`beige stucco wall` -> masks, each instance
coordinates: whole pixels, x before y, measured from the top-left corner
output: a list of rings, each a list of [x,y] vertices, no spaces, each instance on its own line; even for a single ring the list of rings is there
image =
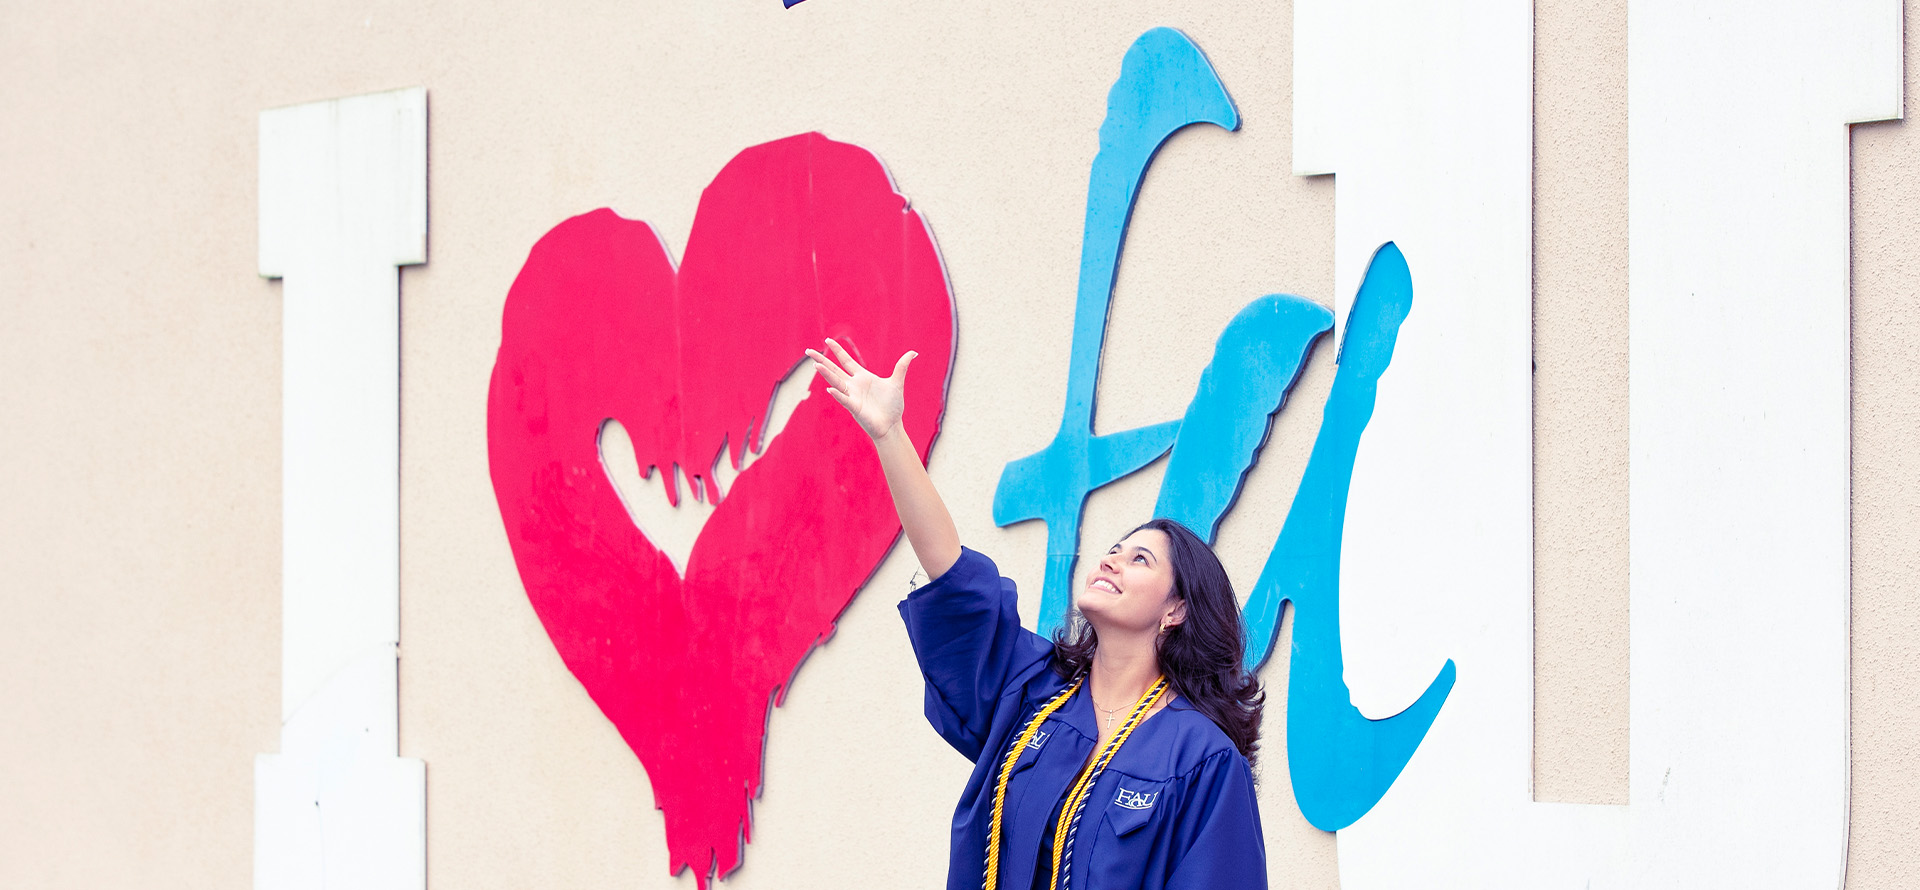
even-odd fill
[[[1539,0],[1535,5],[1534,273],[1535,667],[1534,789],[1536,800],[1625,804],[1628,796],[1628,460],[1627,89],[1626,1]]]
[[[1920,11],[1908,3],[1905,16],[1906,39],[1905,90],[1908,120],[1858,126],[1853,131],[1852,398],[1853,503],[1852,518],[1851,823],[1848,853],[1848,887],[1909,886],[1920,871],[1920,713],[1920,131],[1913,120],[1920,83],[1915,47],[1920,47]]]
[[[1290,6],[1249,0],[1192,8],[1084,3],[925,5],[813,0],[789,12],[773,1],[623,2],[557,16],[534,4],[91,7],[12,3],[0,9],[0,412],[0,714],[0,886],[246,887],[250,882],[253,756],[279,747],[279,286],[255,275],[256,115],[267,107],[417,84],[430,89],[430,263],[403,271],[401,753],[428,762],[430,883],[436,887],[692,885],[666,878],[661,823],[639,764],[561,664],[522,595],[487,479],[484,407],[503,298],[530,244],[562,217],[605,205],[653,223],[678,253],[702,186],[741,147],[810,129],[873,149],[933,227],[957,300],[960,338],[947,425],[931,464],[968,540],[995,555],[1037,603],[1042,528],[994,529],[987,508],[1002,463],[1043,446],[1058,420],[1088,162],[1120,53],[1148,26],[1180,26],[1206,51],[1243,113],[1242,131],[1191,130],[1170,142],[1144,184],[1119,278],[1103,370],[1101,432],[1178,416],[1225,320],[1255,295],[1284,290],[1331,303],[1333,178],[1290,177]],[[1536,791],[1541,800],[1625,800],[1625,4],[1537,3],[1536,256],[1538,567]],[[1920,140],[1901,123],[1856,132],[1853,822],[1848,887],[1893,888],[1920,867],[1920,779],[1913,774],[1920,695],[1920,448],[1920,328],[1913,319],[1920,274]],[[943,872],[948,812],[967,765],[923,727],[918,679],[893,607],[913,566],[904,550],[889,558],[773,715],[753,842],[731,887],[924,886]],[[1331,349],[1317,350],[1219,543],[1230,570],[1250,581],[1279,527],[1331,379]],[[1284,665],[1266,674],[1272,693],[1262,790],[1275,887],[1335,887],[1333,838],[1306,826],[1288,800],[1282,737]],[[1103,543],[1151,508],[1158,466],[1093,496],[1087,539]]]

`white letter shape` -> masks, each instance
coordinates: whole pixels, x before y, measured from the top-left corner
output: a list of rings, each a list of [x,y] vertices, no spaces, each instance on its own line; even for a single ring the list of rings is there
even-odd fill
[[[399,570],[399,265],[424,263],[426,195],[425,91],[412,89],[269,110],[260,116],[260,272],[283,280],[283,685],[281,753],[256,758],[255,890],[362,888],[419,890],[425,886],[424,763],[397,755],[397,665]]]
[[[1902,9],[1894,0],[1678,3],[1631,0],[1628,13],[1629,87],[1631,738],[1630,748],[1631,887],[1838,888],[1844,881],[1849,758],[1849,123],[1900,116],[1902,96]]]
[[[1843,879],[1847,791],[1848,407],[1848,122],[1898,116],[1901,84],[1900,4],[1859,0],[1813,8],[1786,3],[1633,3],[1629,13],[1631,330],[1631,803],[1626,807],[1542,804],[1531,801],[1531,420],[1530,415],[1531,7],[1511,0],[1458,4],[1299,2],[1296,8],[1296,173],[1340,173],[1336,218],[1336,293],[1352,295],[1369,251],[1387,239],[1401,245],[1413,270],[1414,306],[1356,463],[1342,572],[1343,639],[1355,704],[1371,717],[1396,711],[1448,654],[1458,662],[1458,684],[1421,749],[1376,809],[1340,834],[1341,884],[1347,890],[1409,887],[1838,887]]]

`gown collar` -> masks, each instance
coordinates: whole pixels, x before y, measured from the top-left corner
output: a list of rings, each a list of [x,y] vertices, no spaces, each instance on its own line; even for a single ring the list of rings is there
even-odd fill
[[[1080,686],[1071,699],[1060,707],[1052,716],[1063,721],[1096,745],[1100,737],[1098,716],[1094,708],[1089,679]],[[1136,735],[1147,732],[1152,727],[1162,722],[1161,715],[1155,714],[1146,719],[1136,731]],[[1180,697],[1170,688],[1163,699],[1165,705],[1161,710],[1169,710],[1181,703]]]

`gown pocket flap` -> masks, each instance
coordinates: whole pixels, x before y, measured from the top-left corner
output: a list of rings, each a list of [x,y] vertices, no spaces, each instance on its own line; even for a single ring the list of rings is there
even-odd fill
[[[1116,835],[1123,837],[1133,833],[1153,820],[1161,804],[1165,786],[1165,782],[1143,782],[1123,777],[1107,806],[1107,821]]]

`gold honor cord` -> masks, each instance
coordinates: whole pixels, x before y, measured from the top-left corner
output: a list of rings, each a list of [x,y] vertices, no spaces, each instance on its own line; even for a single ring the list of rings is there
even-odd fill
[[[1063,852],[1067,854],[1066,865],[1070,871],[1070,846],[1092,786],[1122,745],[1164,694],[1168,685],[1164,675],[1156,680],[1141,697],[1125,722],[1070,791],[1055,832],[1052,856],[1051,889],[1060,890],[1067,885],[1063,878]]]
[[[1004,800],[1012,769],[1021,754],[1032,741],[1042,723],[1072,697],[1082,684],[1084,674],[1039,710],[1016,739],[1005,757],[997,782],[992,811],[983,885],[984,890],[996,890],[997,885],[1000,841],[1002,830]]]

